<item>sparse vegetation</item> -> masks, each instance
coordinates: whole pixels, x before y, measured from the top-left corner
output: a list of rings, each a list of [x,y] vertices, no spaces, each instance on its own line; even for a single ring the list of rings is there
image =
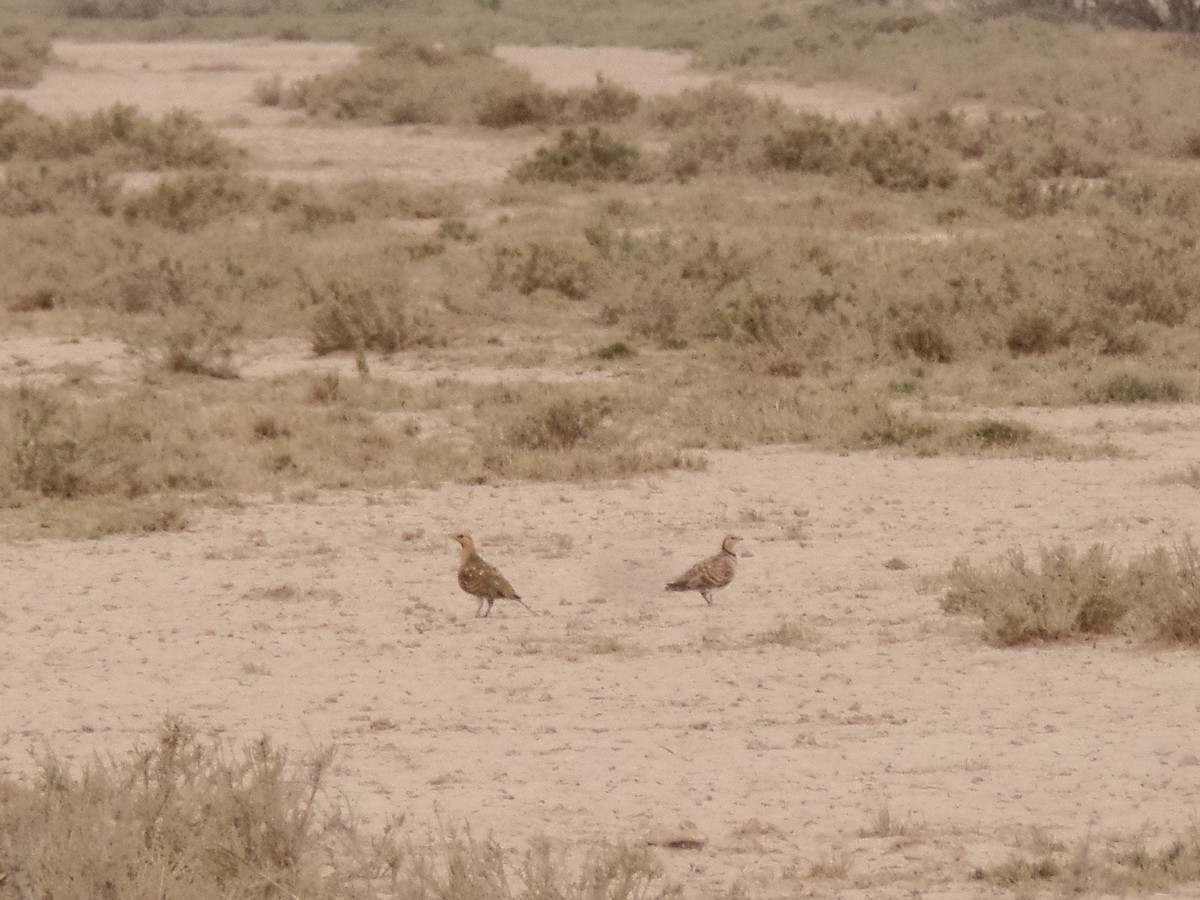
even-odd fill
[[[320,119],[548,129],[547,145],[516,166],[508,183],[480,192],[373,181],[322,185],[270,181],[242,172],[239,154],[187,112],[155,119],[123,105],[84,116],[48,117],[13,99],[0,102],[1,307],[17,327],[106,332],[139,348],[156,391],[202,390],[176,373],[235,376],[234,350],[268,337],[303,337],[318,355],[351,354],[361,377],[380,370],[372,357],[454,347],[505,366],[593,358],[620,380],[597,424],[575,396],[581,435],[571,446],[529,446],[547,432],[549,393],[524,384],[493,406],[460,383],[389,402],[388,413],[416,402],[456,444],[457,477],[590,478],[703,462],[688,449],[786,441],[848,451],[1078,456],[1105,451],[1069,445],[1003,417],[938,418],[921,412],[945,390],[969,404],[1175,402],[1196,396],[1199,193],[1187,179],[1135,160],[1185,152],[1190,132],[1162,112],[1191,89],[1186,72],[1169,83],[1135,40],[1112,71],[1109,35],[1039,20],[1027,23],[1032,40],[1056,41],[1055,62],[1084,115],[1067,114],[1036,78],[1015,71],[1025,52],[994,19],[890,10],[818,8],[752,16],[725,10],[719,27],[673,8],[652,11],[662,41],[692,48],[699,64],[753,80],[772,68],[811,81],[836,77],[931,99],[901,115],[862,122],[798,113],[726,81],[673,96],[643,98],[608,80],[565,92],[546,88],[490,54],[491,40],[539,42],[559,28],[595,43],[627,40],[652,15],[649,6],[621,0],[619,16],[518,13],[504,6],[414,11],[395,3],[302,0],[134,5],[106,1],[58,7],[55,33],[117,36],[285,32],[370,39],[354,66],[294,83],[272,80],[256,87],[260,102],[301,107]],[[373,465],[335,475],[297,445],[315,435],[305,414],[256,466],[257,479],[362,484],[382,476]],[[50,491],[39,503],[137,495],[173,503],[174,491],[233,490],[256,481],[220,465],[173,482],[150,476],[137,491]],[[120,403],[127,388],[55,387],[55,402],[79,413]],[[408,472],[435,481],[449,471],[410,421]],[[332,416],[361,416],[344,378],[333,386],[303,382]],[[242,420],[285,388],[229,385],[223,398]],[[493,331],[570,333],[571,348],[496,336]],[[1011,83],[978,82],[980,59],[1012,74]],[[1020,110],[987,116],[963,111],[962,100]],[[127,170],[158,172],[161,178],[122,185]],[[1104,71],[1112,86],[1101,92],[1086,72]]]
[[[28,786],[6,777],[0,781],[0,884],[20,896],[93,897],[154,895],[185,900],[221,896],[344,898],[516,897],[610,898],[616,900],[665,896],[670,890],[649,850],[620,844],[596,846],[577,870],[569,869],[547,840],[535,841],[522,861],[511,860],[493,838],[477,838],[466,828],[446,828],[430,842],[419,842],[408,832],[390,826],[374,836],[363,833],[325,793],[334,754],[332,747],[298,760],[266,737],[237,747],[204,737],[173,716],[162,725],[153,744],[107,760],[97,759],[75,772],[49,750],[41,756],[39,776]],[[246,674],[264,674],[260,666],[245,664]]]
[[[1098,544],[1081,553],[1065,546],[1040,550],[1040,569],[1033,567],[1020,550],[1011,550],[1003,562],[983,570],[957,560],[949,574],[950,584],[941,604],[946,612],[975,614],[983,619],[984,635],[988,641],[1004,646],[1110,635],[1126,630],[1149,639],[1194,645],[1200,643],[1200,551],[1188,540],[1171,550],[1160,547],[1123,564],[1117,560],[1112,549]]]
[[[1100,851],[1087,838],[1070,853],[1060,850],[1027,857],[1017,855],[998,865],[973,870],[972,878],[1006,888],[1027,889],[1041,883],[1072,893],[1094,892],[1100,893],[1159,892],[1200,881],[1200,837],[1193,829],[1184,836],[1167,842],[1157,849],[1149,849],[1141,837],[1112,841]]]

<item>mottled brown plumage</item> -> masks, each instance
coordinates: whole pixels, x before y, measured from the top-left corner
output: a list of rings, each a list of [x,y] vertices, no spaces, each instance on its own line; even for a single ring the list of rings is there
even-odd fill
[[[675,580],[667,584],[666,589],[674,591],[698,591],[704,598],[707,604],[712,605],[712,592],[722,589],[731,582],[736,573],[737,559],[734,549],[741,537],[728,536],[723,539],[720,552],[695,564]]]
[[[477,552],[474,542],[469,534],[461,533],[452,536],[461,546],[461,560],[458,572],[458,583],[463,590],[479,600],[476,617],[488,617],[495,599],[512,599],[529,609],[506,579],[496,567],[481,558]]]

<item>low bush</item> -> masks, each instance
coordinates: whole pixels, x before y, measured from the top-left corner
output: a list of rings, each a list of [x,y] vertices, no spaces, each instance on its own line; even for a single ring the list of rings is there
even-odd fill
[[[120,191],[118,183],[109,173],[89,165],[62,164],[8,165],[0,185],[0,216],[14,217],[60,213],[92,212],[107,216],[115,212]]]
[[[600,844],[570,868],[546,839],[535,839],[521,861],[513,861],[494,839],[476,839],[468,828],[446,827],[419,842],[408,829],[390,827],[368,835],[330,796],[326,782],[336,754],[329,747],[298,759],[266,737],[237,744],[199,737],[195,729],[175,717],[168,717],[149,746],[95,760],[75,771],[47,749],[40,757],[38,775],[29,786],[6,776],[0,780],[0,886],[18,897],[164,897],[187,900],[215,897],[303,897],[315,900],[474,898],[651,900],[672,895],[659,864],[646,847]]]
[[[1089,403],[1117,403],[1122,404],[1178,402],[1184,399],[1184,389],[1174,380],[1167,377],[1145,377],[1132,373],[1122,373],[1113,376],[1085,391],[1085,397]]]
[[[533,157],[517,164],[511,174],[518,182],[547,181],[574,184],[585,181],[629,181],[638,177],[641,169],[641,155],[636,147],[593,126],[583,135],[570,128],[562,132],[556,146],[537,148]]]
[[[950,585],[941,603],[946,612],[974,614],[982,618],[986,640],[1004,646],[1113,634],[1125,629],[1150,639],[1200,645],[1200,551],[1188,540],[1171,551],[1161,547],[1121,564],[1110,548],[1097,544],[1082,554],[1066,546],[1040,550],[1040,570],[1032,566],[1020,550],[1011,550],[1002,562],[983,570],[962,560],[956,561],[949,575]]]
[[[495,290],[507,285],[526,297],[543,289],[573,300],[582,300],[592,293],[601,274],[601,262],[587,245],[562,242],[533,241],[521,246],[498,246],[493,254],[489,282],[491,289]]]
[[[6,23],[0,26],[0,88],[30,88],[40,80],[43,69],[50,57],[51,45],[45,36],[19,23]]]
[[[129,223],[147,222],[179,232],[192,232],[228,216],[251,212],[264,206],[268,188],[266,181],[228,172],[201,172],[166,178],[148,190],[132,194],[122,204],[122,214]]]
[[[109,168],[153,170],[195,168],[216,168],[231,165],[240,152],[210,130],[192,113],[179,110],[167,114],[156,120],[143,115],[134,107],[120,104],[87,116],[72,115],[62,119],[55,119],[35,112],[19,100],[0,98],[0,163],[12,160],[40,162],[74,160],[86,157]]]
[[[414,304],[406,288],[396,280],[389,285],[373,285],[346,280],[330,279],[319,285],[308,284],[307,289],[315,309],[310,328],[311,345],[315,353],[322,355],[340,351],[362,352],[369,349],[389,354],[413,346],[428,345],[432,340],[432,329],[414,310]]]

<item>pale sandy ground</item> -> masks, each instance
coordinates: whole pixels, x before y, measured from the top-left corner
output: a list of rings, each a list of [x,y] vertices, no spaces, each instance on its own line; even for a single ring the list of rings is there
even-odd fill
[[[148,740],[168,713],[234,741],[266,734],[300,752],[333,744],[339,749],[333,789],[374,828],[401,814],[413,825],[467,821],[518,853],[540,832],[569,848],[678,830],[706,838],[703,849],[657,851],[688,897],[709,897],[737,882],[753,897],[956,897],[997,893],[967,879],[972,867],[1036,853],[1037,835],[1069,845],[1139,835],[1155,846],[1187,831],[1200,801],[1200,655],[1117,640],[1003,651],[982,645],[972,624],[940,613],[938,579],[961,554],[983,563],[1012,547],[1105,542],[1127,555],[1200,533],[1198,492],[1162,479],[1200,459],[1200,407],[1017,411],[1024,419],[1084,442],[1108,439],[1131,452],[1123,458],[1077,462],[831,455],[780,448],[708,453],[709,469],[592,486],[506,485],[323,495],[305,504],[250,499],[243,508],[198,512],[185,532],[84,542],[38,541],[0,545],[0,766],[7,774],[30,772],[30,749],[47,744],[74,762]],[[0,342],[0,377],[7,381],[87,365],[102,378],[134,378],[136,365],[120,343],[26,335]],[[455,584],[456,550],[449,533],[472,529],[485,556],[500,564],[536,613],[505,605],[483,621]],[[742,572],[710,609],[696,596],[664,594],[659,587],[732,530],[746,538]],[[226,100],[269,70],[195,70],[173,48],[155,45],[164,75],[184,80],[189,104],[224,83]],[[246,377],[314,365],[301,347],[279,342],[252,347]],[[810,647],[775,647],[761,637],[784,621],[804,626],[814,638]],[[375,376],[417,379],[458,362],[399,360]],[[279,67],[331,65],[351,51],[286,45],[301,56]],[[153,108],[149,74],[104,95]],[[846,878],[809,879],[812,864],[848,858]],[[79,70],[80,84],[102,85],[103,54]],[[875,837],[881,810],[906,827]],[[276,121],[274,141],[307,131]],[[269,43],[235,58],[267,60]],[[227,108],[213,116],[258,115]]]
[[[0,760],[7,772],[27,770],[30,747],[46,742],[75,760],[146,739],[168,712],[232,739],[267,734],[295,748],[338,747],[335,787],[373,825],[404,813],[410,822],[467,821],[517,851],[537,832],[569,844],[628,839],[683,826],[708,838],[703,850],[660,851],[691,897],[741,881],[754,896],[958,896],[971,892],[970,867],[1002,860],[1038,829],[1060,842],[1143,835],[1152,843],[1187,831],[1200,801],[1200,659],[1194,651],[1132,645],[1123,640],[1011,650],[984,647],[970,623],[940,613],[936,580],[958,555],[983,563],[1009,547],[1105,542],[1128,554],[1200,532],[1196,492],[1161,479],[1200,457],[1200,408],[1039,412],[1032,419],[1086,441],[1105,435],[1134,452],[1129,458],[1082,462],[837,456],[780,448],[709,454],[710,470],[594,486],[510,485],[323,495],[311,504],[252,502],[242,510],[201,512],[185,533],[74,543],[39,541],[0,546],[6,584],[0,636],[0,682],[5,700]],[[453,531],[470,528],[536,611],[501,605],[484,621],[455,584]],[[737,581],[708,609],[697,596],[664,594],[659,586],[699,555],[712,552],[725,531],[743,534],[748,552]],[[811,631],[813,648],[764,645],[759,637],[786,620]],[[841,852],[851,860],[848,879],[809,880],[808,867]],[[910,826],[905,835],[869,836],[881,809]]]

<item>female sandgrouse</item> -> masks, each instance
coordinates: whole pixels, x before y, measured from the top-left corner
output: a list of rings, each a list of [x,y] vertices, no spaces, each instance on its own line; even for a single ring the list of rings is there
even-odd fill
[[[461,533],[451,536],[461,545],[461,560],[458,572],[458,583],[462,589],[478,599],[476,617],[486,617],[490,614],[494,601],[501,598],[514,600],[529,610],[508,581],[496,567],[481,558],[478,554],[473,540],[469,534]]]
[[[707,604],[712,605],[711,593],[728,585],[736,573],[737,557],[733,550],[741,538],[734,536],[726,536],[722,542],[720,552],[695,564],[675,580],[667,584],[666,589],[674,591],[698,591],[704,598]]]

